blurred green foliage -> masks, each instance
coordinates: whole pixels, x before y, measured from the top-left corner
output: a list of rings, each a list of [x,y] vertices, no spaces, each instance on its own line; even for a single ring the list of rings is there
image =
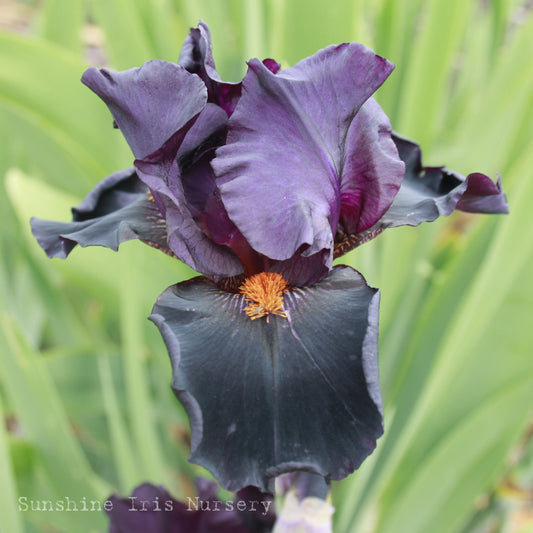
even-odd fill
[[[170,285],[191,276],[190,269],[138,242],[122,244],[120,255],[103,249],[76,250],[67,261],[48,260],[29,234],[29,216],[68,220],[70,209],[105,175],[130,165],[133,158],[104,105],[77,80],[90,63],[126,69],[153,58],[175,61],[189,28],[204,18],[212,30],[216,63],[223,78],[238,80],[249,57],[274,57],[287,66],[333,42],[359,40],[396,64],[396,70],[377,95],[397,131],[422,143],[426,165],[444,164],[465,174],[475,171],[502,175],[511,210],[510,216],[490,217],[459,214],[423,227],[390,230],[346,258],[382,291],[380,358],[387,429],[375,453],[356,474],[334,486],[336,533],[434,533],[531,532],[533,476],[531,440],[523,439],[533,414],[533,278],[533,170],[533,16],[526,3],[518,0],[467,1],[461,0],[338,0],[326,3],[320,0],[47,0],[39,1],[2,2],[0,42],[0,411],[0,469],[2,476],[0,532],[97,532],[107,527],[103,512],[18,512],[19,495],[32,500],[102,500],[115,490],[125,494],[143,480],[167,485],[177,498],[192,492],[191,481],[199,469],[187,463],[189,422],[170,390],[170,367],[164,346],[154,326],[145,320],[157,295]]]

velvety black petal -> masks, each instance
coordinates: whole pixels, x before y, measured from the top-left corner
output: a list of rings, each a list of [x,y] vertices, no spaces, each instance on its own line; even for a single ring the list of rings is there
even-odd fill
[[[500,182],[494,184],[490,178],[480,173],[469,174],[466,178],[459,174],[442,167],[423,167],[420,147],[415,143],[394,133],[393,138],[396,144],[400,156],[406,165],[406,173],[399,191],[390,208],[375,226],[383,228],[404,225],[415,226],[423,222],[432,221],[441,216],[446,216],[456,209],[473,212],[492,213],[508,213],[508,207]]]
[[[267,268],[268,271],[281,273],[290,285],[301,286],[313,284],[323,278],[328,274],[329,270],[326,265],[329,253],[326,250],[309,256],[298,254],[287,260],[270,262]]]
[[[73,208],[73,222],[59,222],[32,218],[31,225],[33,234],[48,256],[65,258],[78,243],[82,246],[100,245],[116,250],[121,242],[137,238],[172,255],[167,243],[165,223],[145,184],[139,180],[134,169],[127,169],[115,173],[102,180],[89,194],[78,207]]]
[[[311,287],[291,289],[284,294],[284,309],[288,318],[273,315],[252,321],[245,312],[246,304],[243,295],[224,292],[206,278],[198,278],[170,287],[158,299],[151,318],[161,331],[170,354],[173,367],[173,388],[188,412],[192,430],[192,452],[190,460],[209,469],[224,487],[234,491],[250,484],[268,490],[269,480],[282,473],[297,470],[315,472],[329,479],[341,479],[356,469],[373,450],[382,430],[381,404],[378,377],[377,348],[379,292],[367,286],[361,275],[348,267],[336,267],[326,278]]]

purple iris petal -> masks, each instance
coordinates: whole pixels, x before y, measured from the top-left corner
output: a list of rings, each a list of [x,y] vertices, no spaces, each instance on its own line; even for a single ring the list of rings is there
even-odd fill
[[[399,157],[397,149],[391,135],[392,130],[388,118],[374,99],[370,97],[361,108],[355,117],[348,132],[346,143],[347,151],[341,183],[341,215],[340,222],[345,233],[351,233],[364,231],[376,223],[390,206],[399,189],[405,170],[404,164]]]
[[[111,508],[107,513],[110,521],[109,526],[109,533],[160,533],[164,532],[177,533],[185,527],[192,531],[198,518],[187,511],[187,507],[183,504],[174,500],[164,488],[145,483],[137,487],[128,498],[120,498],[114,495],[109,498]]]
[[[236,493],[236,502],[240,501],[249,502],[248,509],[239,513],[240,518],[245,524],[248,529],[249,533],[268,533],[271,531],[276,519],[275,505],[273,496],[268,493],[261,492],[257,487],[251,486],[247,486]],[[252,502],[256,502],[253,506],[252,507]]]
[[[193,206],[188,205],[180,178],[179,165],[177,159],[166,165],[141,161],[136,161],[136,166],[141,177],[145,183],[153,184],[158,188],[153,191],[158,198],[158,203],[162,203],[165,216],[169,246],[178,258],[195,270],[216,279],[240,274],[243,268],[241,262],[231,249],[216,243],[206,234],[195,219]],[[166,185],[169,176],[176,176],[176,180]],[[196,170],[201,174],[203,167],[196,166]],[[211,172],[209,167],[204,172]],[[203,177],[197,175],[198,180]]]
[[[140,176],[150,188],[152,192],[163,194],[174,200],[178,209],[184,204],[194,209],[202,210],[209,197],[216,188],[213,171],[204,164],[214,156],[214,149],[224,142],[227,117],[223,110],[212,104],[207,104],[198,116],[194,124],[186,131],[181,130],[147,158],[135,160],[135,164],[140,172]],[[148,168],[153,170],[158,167],[157,171],[150,172],[143,170]],[[169,150],[168,144],[173,145]]]
[[[472,173],[466,178],[467,182],[467,188],[457,205],[457,209],[467,212],[478,213],[489,213],[487,214],[501,213],[505,214],[509,212],[505,196],[503,192],[501,176],[495,184],[490,178],[483,174],[479,173]]]
[[[208,103],[198,116],[193,126],[187,132],[180,145],[176,156],[180,161],[180,167],[185,168],[192,165],[209,151],[214,155],[214,149],[221,145],[225,142],[228,118],[221,108],[213,104]]]
[[[310,256],[305,256],[298,254],[291,258],[285,261],[267,262],[265,266],[265,270],[271,272],[277,272],[283,275],[283,276],[291,286],[301,286],[310,285],[317,282],[328,274],[329,270],[326,265],[329,255],[328,251],[322,251]]]
[[[142,67],[119,72],[92,67],[83,74],[82,81],[99,96],[108,106],[118,126],[121,130],[137,159],[143,159],[158,149],[181,129],[190,127],[190,123],[203,109],[207,100],[207,90],[201,79],[178,65],[158,60],[146,62]]]
[[[341,205],[341,182],[352,179],[348,173],[355,167],[352,153],[357,148],[346,144],[358,136],[348,132],[359,109],[391,72],[393,65],[360,44],[351,43],[326,48],[289,69],[274,74],[258,60],[252,60],[243,83],[243,94],[230,120],[227,143],[217,150],[217,156],[212,162],[223,201],[229,216],[255,250],[275,260],[287,260],[305,245],[304,257],[325,250],[332,251]],[[370,201],[363,209],[375,210],[374,204]],[[326,265],[331,267],[331,252]]]
[[[120,243],[129,240],[138,238],[149,244],[166,252],[172,254],[167,244],[166,225],[145,184],[140,181],[134,169],[127,169],[115,173],[102,180],[89,194],[78,207],[73,208],[73,222],[56,222],[34,218],[31,220],[32,232],[49,257],[65,258],[77,243],[83,246],[98,245],[117,250]]]
[[[390,208],[374,227],[377,228],[395,227],[401,225],[408,225],[415,226],[423,222],[432,221],[441,216],[447,216],[457,209],[474,212],[495,213],[508,213],[507,203],[499,180],[496,185],[486,175],[479,173],[473,173],[466,177],[442,167],[422,167],[420,147],[415,143],[394,133],[393,138],[398,148],[400,156],[406,163],[406,174],[399,191]]]
[[[246,488],[238,494],[235,501],[222,502],[216,498],[217,484],[207,480],[197,480],[198,497],[190,497],[187,504],[175,500],[164,488],[145,483],[137,487],[129,497],[123,498],[114,495],[109,498],[110,509],[106,511],[110,520],[109,533],[262,533],[268,531],[267,527],[272,523],[273,517],[272,497],[251,488]],[[237,507],[238,502],[243,502],[244,511],[240,512]],[[261,508],[262,514],[251,510]]]
[[[217,104],[230,116],[233,112],[241,95],[242,87],[240,82],[235,83],[222,81],[216,69],[212,53],[211,36],[208,26],[202,20],[196,28],[192,28],[183,45],[179,56],[178,63],[190,72],[198,75],[205,83],[208,93],[208,101]],[[263,62],[268,69],[275,73],[280,70],[281,65],[273,59],[265,59]]]
[[[263,60],[263,63],[266,68],[268,68],[271,72],[275,74],[279,72],[281,68],[281,64],[274,60],[270,58],[268,58]]]
[[[216,105],[208,103],[198,116],[195,123],[187,130],[176,151],[167,150],[165,145],[144,160],[136,160],[135,164],[141,178],[151,189],[166,218],[169,245],[178,258],[194,269],[206,275],[218,278],[240,274],[243,269],[242,264],[231,249],[212,239],[209,232],[209,219],[215,217],[215,224],[220,226],[219,211],[212,212],[210,198],[217,194],[217,188],[213,171],[209,163],[214,154],[214,149],[224,141],[227,116],[223,110]]]
[[[206,85],[208,93],[208,101],[217,104],[226,112],[228,116],[232,114],[241,94],[241,83],[222,82],[215,67],[212,53],[211,38],[210,32],[208,27],[204,22],[200,22],[197,28],[192,28],[189,34],[185,40],[179,56],[178,64],[182,66],[190,72],[198,75]]]
[[[203,465],[213,473],[224,487],[233,490],[252,484],[267,491],[272,478],[285,472],[300,470],[315,472],[329,479],[340,479],[352,472],[375,447],[376,440],[382,433],[381,403],[378,379],[377,350],[378,291],[367,286],[361,275],[348,267],[336,267],[325,279],[310,287],[289,290],[284,296],[286,317],[273,315],[252,321],[245,311],[244,295],[224,292],[203,277],[172,286],[159,297],[151,317],[162,333],[171,357],[174,375],[173,388],[189,413],[192,432],[192,461]]]

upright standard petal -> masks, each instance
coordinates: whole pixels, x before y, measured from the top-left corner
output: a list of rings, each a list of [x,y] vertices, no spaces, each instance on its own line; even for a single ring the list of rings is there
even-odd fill
[[[267,491],[272,478],[288,471],[305,470],[319,474],[328,479],[341,479],[357,468],[372,451],[382,431],[381,402],[378,380],[377,343],[379,292],[367,286],[361,275],[348,267],[336,267],[327,277],[312,287],[289,289],[284,296],[283,312],[262,317],[258,307],[252,321],[243,295],[224,292],[206,278],[199,278],[170,287],[158,298],[151,319],[160,329],[170,354],[173,367],[173,388],[188,412],[192,430],[192,461],[209,469],[226,489],[233,490],[252,484]]]
[[[173,255],[167,244],[166,225],[145,184],[139,180],[135,169],[127,169],[115,173],[102,180],[89,194],[78,207],[73,208],[73,222],[58,222],[32,218],[31,225],[34,236],[49,257],[66,258],[76,244],[83,246],[99,245],[116,250],[121,242],[137,238],[167,253]]]
[[[272,259],[287,260],[305,245],[304,256],[325,250],[331,251],[340,212],[340,185],[346,154],[346,140],[349,129],[360,107],[381,84],[392,70],[392,65],[362,45],[350,43],[324,49],[291,68],[275,74],[257,60],[252,60],[243,83],[243,94],[229,122],[229,131],[226,144],[217,150],[217,157],[212,161],[223,202],[231,219],[254,249]],[[331,252],[327,258],[331,267]]]
[[[143,161],[136,161],[136,165],[144,182],[157,184],[161,187],[156,191],[158,204],[162,205],[166,223],[168,245],[179,259],[198,272],[218,280],[223,277],[239,275],[243,269],[241,262],[231,249],[216,243],[209,236],[201,227],[192,212],[194,206],[188,205],[180,178],[171,186],[162,185],[169,175],[180,176],[178,161],[175,160],[167,165],[150,163]],[[197,173],[208,173],[210,168],[196,166],[196,178],[200,178]]]
[[[178,65],[159,60],[146,62],[142,67],[119,72],[91,67],[82,75],[82,82],[95,92],[108,106],[118,126],[122,132],[137,159],[143,159],[162,147],[171,137],[184,128],[187,130],[193,120],[203,109],[207,100],[207,90],[201,79]]]
[[[173,199],[178,205],[183,204],[198,212],[202,210],[208,198],[216,188],[215,179],[212,169],[206,163],[213,157],[215,148],[224,142],[226,132],[227,116],[220,108],[212,104],[207,104],[198,116],[193,125],[186,131],[181,131],[178,147],[173,144],[178,141],[177,136],[173,136],[168,143],[163,144],[159,149],[143,159],[137,159],[135,163],[141,178],[153,192],[163,194]],[[150,172],[144,169],[154,169],[158,167],[157,172]],[[168,144],[174,145],[169,149]]]
[[[192,28],[184,43],[178,60],[178,64],[184,67],[187,71],[197,74],[203,81],[207,87],[208,95],[208,101],[217,104],[226,112],[228,116],[232,114],[241,94],[241,84],[237,83],[223,82],[217,72],[212,54],[211,37],[208,26],[204,22],[200,22],[197,28]]]
[[[472,173],[465,177],[455,172],[442,167],[423,167],[420,147],[412,141],[394,133],[393,137],[398,149],[400,156],[406,165],[405,177],[398,193],[391,206],[376,226],[383,228],[404,225],[415,226],[423,222],[432,221],[441,216],[447,216],[457,209],[471,212],[492,213],[508,213],[508,206],[502,189],[500,179],[496,184],[487,176],[480,173]]]
[[[212,239],[208,224],[221,225],[218,211],[211,209],[211,199],[218,194],[213,171],[209,163],[214,154],[214,149],[224,141],[226,132],[227,116],[218,106],[208,103],[183,138],[175,154],[167,150],[166,145],[143,160],[136,160],[135,164],[143,181],[149,186],[166,218],[169,245],[178,258],[195,270],[216,279],[239,274],[244,270],[242,264],[231,249]]]
[[[191,28],[190,32],[185,40],[177,63],[185,68],[190,72],[197,74],[205,83],[208,93],[208,101],[219,106],[230,116],[233,112],[241,95],[242,89],[241,82],[228,82],[222,81],[216,69],[212,53],[211,36],[208,26],[202,20],[196,28]],[[279,71],[281,67],[274,59],[266,59],[262,62],[270,70],[275,73]]]
[[[391,205],[401,185],[405,170],[405,165],[398,155],[398,151],[392,138],[392,130],[389,119],[374,99],[369,97],[354,118],[348,131],[346,142],[346,152],[341,179],[341,214],[339,224],[343,232],[350,233],[365,231],[377,222]]]

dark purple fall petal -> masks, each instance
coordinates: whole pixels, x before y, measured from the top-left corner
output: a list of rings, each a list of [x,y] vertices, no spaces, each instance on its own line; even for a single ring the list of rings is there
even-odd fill
[[[274,499],[271,494],[260,491],[257,487],[251,486],[247,486],[236,493],[236,501],[242,500],[249,503],[247,511],[239,513],[240,518],[246,526],[249,533],[269,533],[272,529],[276,520],[276,516]],[[252,502],[259,502],[255,505],[251,505]]]
[[[331,253],[341,208],[341,183],[359,179],[344,173],[356,169],[357,148],[346,143],[349,130],[359,109],[391,72],[392,65],[362,45],[350,43],[324,49],[294,66],[275,74],[258,60],[250,60],[248,73],[243,81],[243,94],[230,120],[227,143],[216,151],[216,157],[212,162],[223,202],[231,219],[254,249],[274,260],[287,260],[305,245],[304,257],[326,249]],[[366,206],[356,205],[359,211],[376,209],[370,194]],[[401,180],[402,172],[392,177],[380,177],[387,181]],[[358,140],[357,134],[351,130],[350,140]],[[384,185],[388,195],[394,186]],[[332,252],[325,263],[330,267]],[[360,204],[367,201],[365,192]]]
[[[185,505],[173,499],[163,487],[157,487],[147,483],[137,487],[129,498],[120,498],[114,494],[108,500],[112,505],[111,511],[107,511],[109,519],[109,533],[178,533],[186,527],[193,532],[194,523],[197,519],[192,513],[188,513]]]
[[[496,185],[487,175],[479,173],[470,174],[466,178],[459,174],[443,167],[422,167],[420,147],[415,143],[394,133],[393,138],[398,148],[399,154],[406,165],[406,174],[399,191],[391,206],[374,228],[384,228],[405,225],[415,226],[423,222],[433,221],[440,216],[448,216],[456,209],[473,212],[494,213],[508,213],[508,206],[501,185],[500,179]]]
[[[122,132],[137,159],[143,159],[157,150],[179,131],[191,127],[191,121],[204,109],[207,99],[206,87],[200,78],[175,64],[157,60],[146,62],[142,67],[119,72],[91,67],[82,75],[82,82],[97,94],[108,106],[118,126]]]
[[[322,251],[310,256],[305,256],[298,254],[285,261],[268,262],[264,270],[270,272],[277,272],[283,275],[283,276],[291,286],[303,286],[315,283],[326,276],[329,271],[326,265],[329,255],[328,251]]]
[[[73,208],[73,221],[66,223],[32,218],[31,225],[33,234],[48,256],[65,258],[76,245],[87,246],[98,245],[117,250],[121,242],[137,238],[153,246],[171,254],[167,244],[165,223],[145,184],[139,180],[134,169],[127,169],[115,173],[102,180],[89,194],[78,207]]]
[[[216,499],[216,484],[203,479],[198,485],[198,505],[195,497],[187,504],[175,500],[163,487],[159,487],[146,483],[138,486],[128,498],[120,498],[114,494],[108,499],[112,506],[111,510],[107,512],[110,522],[109,527],[109,533],[261,533],[268,530],[262,529],[260,523],[252,514],[247,512],[239,513],[234,505],[229,505]],[[254,492],[249,495],[264,499],[264,495]],[[248,518],[252,523],[252,527],[248,526],[244,521]],[[247,497],[240,498],[249,507]],[[265,514],[265,519],[270,518]]]
[[[501,176],[498,177],[497,183],[495,183],[486,175],[479,173],[472,173],[467,176],[467,188],[457,205],[457,209],[467,212],[477,213],[498,214],[507,214],[509,211],[505,195],[503,191]]]
[[[273,316],[252,321],[243,310],[245,306],[243,295],[224,292],[206,278],[197,278],[171,287],[160,296],[150,318],[160,329],[170,354],[173,367],[173,388],[188,412],[192,431],[192,451],[190,460],[209,469],[226,489],[234,490],[250,484],[267,491],[272,478],[285,472],[303,470],[317,473],[329,479],[341,479],[356,469],[375,446],[376,440],[382,433],[381,402],[378,380],[377,343],[379,292],[367,286],[361,275],[348,267],[336,267],[326,278],[311,287],[293,289],[286,292],[284,309],[289,318]]]

